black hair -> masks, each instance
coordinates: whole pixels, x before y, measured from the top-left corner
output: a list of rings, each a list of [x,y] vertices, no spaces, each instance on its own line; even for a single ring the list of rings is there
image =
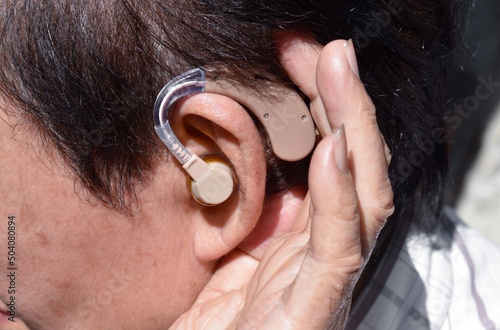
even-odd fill
[[[395,194],[396,218],[406,217],[424,230],[431,230],[440,213],[442,196],[447,169],[447,150],[443,118],[445,77],[448,67],[446,63],[455,46],[456,19],[463,2],[448,0],[349,0],[345,1],[283,0],[178,0],[110,0],[96,1],[74,0],[17,0],[0,3],[0,94],[21,111],[24,120],[34,125],[48,144],[54,146],[85,188],[108,206],[127,211],[127,194],[132,195],[137,181],[146,182],[165,151],[154,132],[151,111],[157,93],[170,78],[194,67],[208,67],[224,71],[230,78],[258,91],[254,77],[261,77],[280,84],[291,84],[279,63],[273,34],[278,31],[296,31],[312,34],[322,45],[339,38],[353,40],[357,52],[361,77],[376,107],[379,126],[393,155],[390,174]],[[281,162],[269,152],[267,194],[272,195],[293,185],[306,182],[308,160],[296,163]]]

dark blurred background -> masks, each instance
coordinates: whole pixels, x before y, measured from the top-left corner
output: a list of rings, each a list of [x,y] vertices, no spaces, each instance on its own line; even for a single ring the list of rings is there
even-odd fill
[[[492,240],[500,245],[500,133],[500,116],[495,116],[500,110],[500,87],[496,87],[489,97],[479,102],[479,108],[475,111],[464,111],[465,115],[461,115],[461,125],[454,121],[456,129],[451,130],[453,139],[451,147],[451,173],[447,191],[447,202],[458,210],[460,216],[470,225],[482,231]],[[490,80],[500,83],[500,0],[476,0],[473,10],[473,15],[468,25],[466,54],[457,61],[457,72],[449,81],[449,92],[450,98],[448,109],[453,110],[456,104],[462,104],[467,97],[474,96],[481,79]]]

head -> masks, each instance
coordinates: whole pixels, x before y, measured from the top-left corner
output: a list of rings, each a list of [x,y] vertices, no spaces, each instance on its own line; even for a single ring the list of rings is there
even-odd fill
[[[186,186],[184,170],[170,155],[153,129],[152,110],[156,96],[165,83],[182,72],[197,67],[209,68],[231,82],[264,99],[272,98],[263,87],[262,81],[295,89],[279,64],[277,39],[292,36],[324,43],[340,38],[352,38],[357,49],[361,76],[377,108],[379,125],[393,156],[391,175],[395,192],[396,220],[413,222],[421,230],[431,230],[438,215],[446,166],[446,150],[442,112],[444,68],[442,58],[452,49],[452,4],[446,1],[286,1],[236,2],[226,1],[42,1],[6,1],[0,4],[0,217],[15,215],[17,223],[16,245],[19,267],[17,314],[35,329],[49,329],[78,324],[90,327],[108,323],[120,328],[164,329],[189,306],[212,275],[218,260],[263,226],[263,212],[300,199],[307,186],[307,158],[297,162],[282,161],[271,152],[265,131],[245,106],[226,96],[208,93],[185,98],[178,102],[170,122],[178,138],[196,155],[216,155],[226,159],[234,171],[239,184],[227,202],[210,208],[194,202]],[[0,300],[7,302],[7,293],[0,290]],[[1,226],[1,234],[6,237],[6,226]]]

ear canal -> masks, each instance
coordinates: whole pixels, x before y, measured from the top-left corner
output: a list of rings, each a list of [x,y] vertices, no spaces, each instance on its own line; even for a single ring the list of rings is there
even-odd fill
[[[213,206],[221,204],[230,197],[234,189],[236,180],[232,168],[222,158],[214,156],[208,156],[203,158],[209,168],[196,180],[193,180],[189,175],[187,178],[188,187],[194,199],[199,203],[206,206]]]

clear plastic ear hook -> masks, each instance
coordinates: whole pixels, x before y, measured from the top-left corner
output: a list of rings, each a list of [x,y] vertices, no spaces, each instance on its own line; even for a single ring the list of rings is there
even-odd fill
[[[173,132],[169,122],[169,111],[176,101],[185,96],[205,92],[205,73],[200,67],[192,70],[188,71],[172,80],[161,90],[155,102],[154,109],[154,117],[155,129],[158,135],[172,153],[182,165],[186,164],[191,158],[192,154],[182,145]]]

